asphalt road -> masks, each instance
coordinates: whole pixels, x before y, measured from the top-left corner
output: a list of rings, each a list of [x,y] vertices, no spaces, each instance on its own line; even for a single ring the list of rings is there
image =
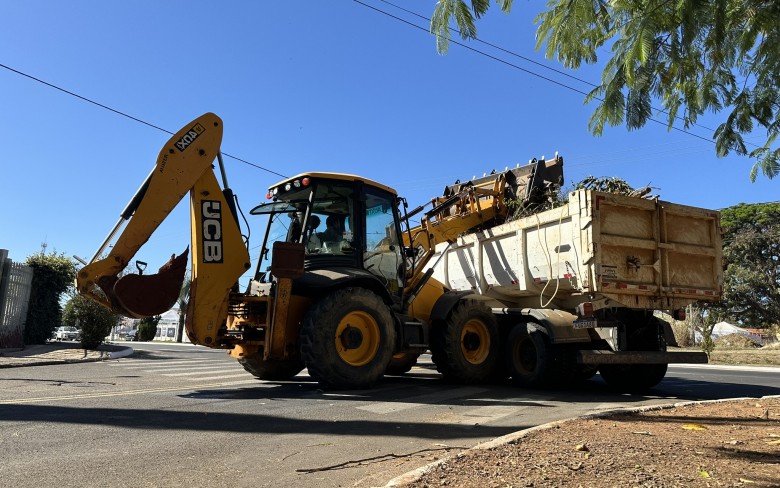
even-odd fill
[[[304,374],[287,383],[259,383],[222,352],[191,345],[134,344],[135,355],[106,362],[20,368],[0,370],[0,485],[19,488],[104,486],[115,483],[133,486],[276,486],[381,486],[394,477],[433,461],[439,457],[521,429],[559,419],[616,408],[678,401],[780,394],[780,369],[674,366],[659,387],[644,396],[612,394],[597,376],[574,391],[526,391],[502,385],[456,386],[444,384],[427,357],[405,377],[389,377],[371,390],[324,392]]]

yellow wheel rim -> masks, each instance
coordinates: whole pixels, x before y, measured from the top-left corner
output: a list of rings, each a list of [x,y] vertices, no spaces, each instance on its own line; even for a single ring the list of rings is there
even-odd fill
[[[482,364],[488,357],[490,350],[490,335],[488,329],[482,321],[475,319],[471,319],[464,326],[461,333],[461,350],[464,357],[469,363],[476,365]]]
[[[361,311],[353,311],[342,318],[337,327],[335,337],[335,344],[337,353],[344,362],[355,367],[366,365],[374,359],[378,351],[381,338],[378,324],[371,314]]]

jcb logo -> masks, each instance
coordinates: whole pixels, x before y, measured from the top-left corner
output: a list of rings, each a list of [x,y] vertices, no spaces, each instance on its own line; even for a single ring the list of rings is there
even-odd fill
[[[223,256],[222,252],[223,248],[221,219],[222,221],[221,209],[221,205],[219,201],[214,201],[204,200],[201,204],[202,245],[203,249],[203,263],[223,263]]]
[[[206,130],[202,125],[198,123],[186,132],[175,144],[180,151],[184,151],[196,138]]]

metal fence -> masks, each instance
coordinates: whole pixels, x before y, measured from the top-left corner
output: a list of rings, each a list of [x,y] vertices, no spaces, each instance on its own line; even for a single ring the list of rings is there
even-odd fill
[[[8,258],[8,251],[0,248],[0,348],[23,348],[23,335],[28,306],[33,274],[32,268],[13,262]]]

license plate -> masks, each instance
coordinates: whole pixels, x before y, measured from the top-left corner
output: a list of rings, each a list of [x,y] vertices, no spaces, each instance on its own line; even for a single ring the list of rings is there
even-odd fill
[[[597,322],[596,320],[577,320],[573,322],[573,327],[576,329],[594,328],[598,327]]]

